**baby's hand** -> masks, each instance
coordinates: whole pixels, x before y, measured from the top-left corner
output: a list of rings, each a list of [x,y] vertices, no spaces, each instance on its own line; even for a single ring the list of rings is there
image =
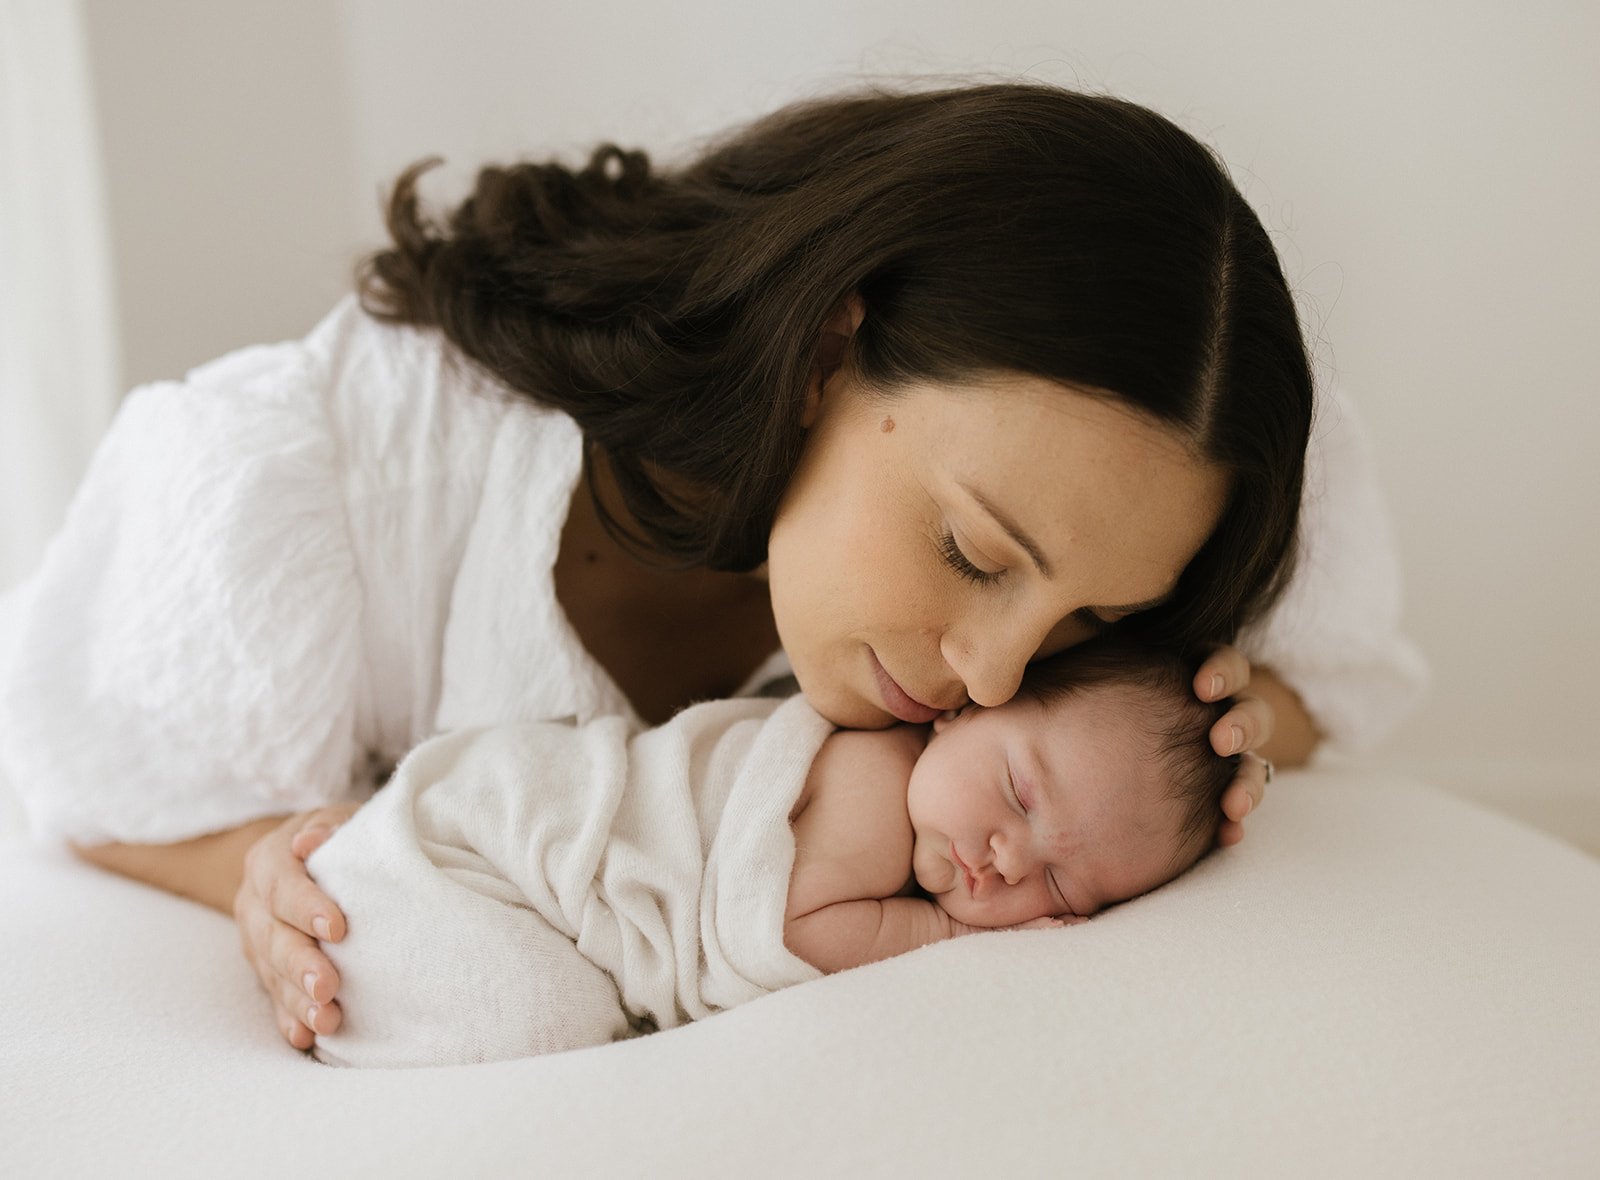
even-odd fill
[[[1081,916],[1069,914],[1041,917],[1026,922],[1003,928],[1009,930],[1021,930],[1044,929],[1069,926],[1085,923],[1088,919]]]
[[[1005,926],[990,927],[969,925],[945,916],[952,929],[952,936],[983,933],[995,930],[1013,931],[1018,930],[1048,929],[1076,925],[1089,921],[1084,917],[1068,914],[1053,916],[1044,916],[1024,922]]]

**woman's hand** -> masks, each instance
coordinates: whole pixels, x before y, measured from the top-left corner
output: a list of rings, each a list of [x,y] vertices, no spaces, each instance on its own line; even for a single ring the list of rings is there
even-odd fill
[[[1239,842],[1244,836],[1243,820],[1262,800],[1271,771],[1270,764],[1257,752],[1273,735],[1275,720],[1273,706],[1265,699],[1244,693],[1252,678],[1249,660],[1235,647],[1221,647],[1204,662],[1195,677],[1194,688],[1199,699],[1212,702],[1233,695],[1236,702],[1212,728],[1210,735],[1213,748],[1221,755],[1243,754],[1238,773],[1221,798],[1224,818],[1218,830],[1217,844],[1225,847]]]
[[[318,945],[318,940],[336,942],[345,936],[345,921],[341,912],[310,878],[304,860],[358,809],[359,804],[344,804],[300,813],[290,816],[257,840],[246,853],[243,877],[232,906],[244,953],[271,999],[280,1031],[294,1049],[309,1049],[318,1033],[333,1033],[342,1016],[334,999],[339,982],[337,973]]]

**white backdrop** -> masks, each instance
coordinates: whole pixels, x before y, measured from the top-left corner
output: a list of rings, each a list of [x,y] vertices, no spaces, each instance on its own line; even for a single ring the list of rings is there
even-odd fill
[[[1600,405],[1589,347],[1600,309],[1600,97],[1600,7],[1587,0],[1410,0],[1073,3],[1061,0],[815,0],[803,6],[757,0],[595,0],[584,5],[485,0],[281,0],[271,5],[205,0],[85,0],[105,146],[127,380],[171,374],[234,345],[302,334],[346,287],[350,261],[380,240],[376,192],[408,161],[438,152],[452,165],[430,191],[444,198],[483,159],[580,150],[605,137],[671,158],[705,134],[783,102],[875,75],[1025,76],[1119,93],[1158,108],[1219,148],[1278,241],[1324,366],[1354,392],[1373,431],[1404,551],[1411,630],[1431,659],[1438,683],[1426,711],[1391,741],[1386,760],[1425,765],[1436,780],[1569,828],[1583,799],[1600,845],[1600,622],[1592,606],[1600,570],[1593,454],[1600,439]]]
[[[24,577],[61,520],[71,494],[118,397],[117,355],[104,194],[85,42],[78,7],[49,0],[0,0],[0,591]]]

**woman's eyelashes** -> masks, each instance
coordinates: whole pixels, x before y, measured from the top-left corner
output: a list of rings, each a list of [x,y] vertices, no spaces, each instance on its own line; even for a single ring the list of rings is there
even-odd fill
[[[962,578],[975,584],[986,585],[999,580],[1003,575],[1003,570],[992,571],[983,569],[971,560],[956,539],[953,531],[947,529],[939,538],[939,547],[942,558],[949,567]]]

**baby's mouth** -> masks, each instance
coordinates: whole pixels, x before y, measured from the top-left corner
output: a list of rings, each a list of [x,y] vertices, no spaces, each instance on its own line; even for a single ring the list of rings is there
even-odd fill
[[[964,877],[965,883],[970,897],[975,897],[975,886],[976,878],[969,868],[959,855],[952,840],[950,844],[950,852],[953,864],[960,869]]]

